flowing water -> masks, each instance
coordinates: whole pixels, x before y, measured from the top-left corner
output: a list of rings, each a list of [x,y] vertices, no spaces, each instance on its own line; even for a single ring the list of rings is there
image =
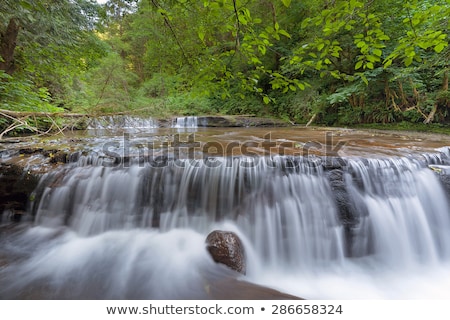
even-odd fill
[[[1,237],[0,268],[0,298],[137,299],[208,299],[208,285],[219,279],[234,277],[309,299],[411,299],[450,298],[450,210],[444,177],[450,165],[449,151],[443,142],[389,136],[355,135],[353,141],[340,130],[341,139],[330,146],[326,131],[317,131],[273,129],[270,138],[259,129],[196,131],[197,138],[207,145],[196,146],[188,134],[182,138],[184,151],[180,152],[174,136],[178,127],[153,134],[132,133],[131,137],[116,136],[107,138],[108,147],[74,154],[69,162],[43,175],[29,202],[29,216],[33,217],[32,226],[24,225],[6,230]],[[241,237],[247,255],[247,275],[239,275],[213,262],[206,251],[204,242],[208,233],[216,229],[234,231]],[[142,148],[143,138],[151,142],[151,147]],[[231,152],[225,147],[233,142]],[[276,151],[267,154],[268,146]]]

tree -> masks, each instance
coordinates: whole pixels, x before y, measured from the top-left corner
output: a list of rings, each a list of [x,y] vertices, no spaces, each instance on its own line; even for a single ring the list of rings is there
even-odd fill
[[[416,74],[419,69],[423,70],[431,67],[432,57],[442,52],[448,45],[448,22],[447,13],[450,5],[445,1],[438,0],[421,2],[415,1],[353,1],[343,1],[323,2],[323,7],[302,22],[302,28],[313,36],[299,43],[290,62],[296,68],[299,75],[316,71],[323,78],[335,78],[334,88],[327,99],[331,105],[347,102],[353,109],[352,114],[365,113],[364,107],[366,99],[379,95],[373,91],[378,88],[386,93],[386,107],[399,114],[414,109],[422,118],[429,119],[429,115],[419,107],[417,88],[412,84],[410,98],[406,98],[402,86],[403,80],[398,79],[399,74],[409,75]],[[399,107],[396,103],[397,97],[412,103],[404,103],[404,107]],[[406,72],[391,72],[399,67],[404,71],[409,67],[417,68]],[[397,79],[398,88],[390,89],[393,79]],[[395,116],[389,116],[390,121],[394,120]],[[358,123],[363,118],[354,118]],[[407,76],[407,81],[411,82],[412,78]]]
[[[6,0],[0,3],[0,31],[0,73],[4,73],[0,93],[0,101],[6,108],[27,108],[26,100],[30,101],[30,108],[36,108],[36,98],[46,102],[51,100],[57,103],[64,103],[67,98],[68,88],[73,78],[77,76],[95,60],[104,55],[105,48],[94,34],[98,10],[98,6],[94,0],[80,0],[76,1],[64,0]],[[48,108],[42,103],[41,107]]]
[[[19,1],[11,0],[5,0],[0,5],[0,14],[1,20],[7,23],[0,26],[0,54],[2,58],[0,69],[4,71],[8,74],[12,74],[17,70],[17,66],[15,54],[17,48],[21,48],[21,53],[27,54],[27,48],[46,48],[54,52],[71,49],[75,52],[81,45],[86,32],[91,30],[95,27],[96,5],[92,0],[81,0],[77,1],[61,0],[23,0]]]

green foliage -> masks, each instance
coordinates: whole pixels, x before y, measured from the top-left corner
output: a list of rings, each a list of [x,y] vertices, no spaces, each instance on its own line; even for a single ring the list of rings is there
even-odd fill
[[[234,90],[232,88],[230,97],[224,99],[219,96],[214,97],[210,97],[211,110],[213,113],[217,113],[231,115],[240,114],[249,115],[266,116],[270,114],[266,108],[263,101],[261,101],[260,97],[256,95],[248,94],[243,97],[239,94],[234,94]],[[237,89],[236,92],[240,92]]]
[[[88,0],[71,1],[67,0],[56,1],[44,0],[27,0],[19,1],[5,0],[0,3],[0,61],[5,61],[6,57],[12,60],[13,70],[0,70],[0,108],[16,111],[37,112],[63,112],[62,106],[67,108],[79,104],[77,92],[74,83],[79,83],[83,72],[95,65],[96,61],[105,55],[106,50],[105,44],[95,35],[95,24],[98,6],[94,1]],[[6,31],[12,20],[18,25],[18,33],[16,38],[6,36]],[[53,124],[50,119],[40,119],[36,126],[49,127]],[[12,51],[4,49],[9,47]]]
[[[124,62],[119,55],[113,53],[102,60],[101,64],[97,67],[91,70],[87,76],[87,81],[90,85],[87,91],[89,105],[92,106],[91,112],[100,113],[111,113],[129,110],[131,108],[135,93],[134,85],[137,80],[137,76],[126,68]]]
[[[37,88],[31,80],[13,78],[0,70],[0,106],[4,109],[16,111],[43,112],[59,112],[63,109],[54,106],[50,103],[51,97],[46,87]]]
[[[14,110],[51,110],[52,105],[62,105],[75,111],[98,113],[139,112],[157,116],[207,114],[251,114],[278,117],[299,123],[306,123],[314,117],[316,123],[331,125],[351,125],[370,122],[391,123],[403,121],[418,122],[449,122],[448,63],[449,56],[448,35],[450,5],[447,0],[381,0],[373,1],[351,0],[314,0],[310,1],[268,0],[110,0],[100,8],[93,0],[28,0],[18,1],[6,0],[0,3],[0,33],[5,31],[12,17],[21,24],[14,56],[16,69],[12,75],[0,74],[1,105]]]
[[[211,104],[210,100],[206,97],[197,97],[187,93],[182,94],[178,94],[167,98],[164,102],[164,105],[167,111],[168,110],[170,114],[186,116],[196,115],[203,114],[207,114],[211,113]]]
[[[385,68],[389,67],[395,59],[401,59],[406,67],[410,66],[414,62],[421,63],[427,51],[432,50],[436,53],[441,53],[448,45],[448,16],[450,13],[450,7],[447,1],[432,1],[420,2],[415,0],[413,1],[406,1],[403,6],[404,17],[402,21],[406,31],[399,40],[397,45],[387,57],[384,61]]]

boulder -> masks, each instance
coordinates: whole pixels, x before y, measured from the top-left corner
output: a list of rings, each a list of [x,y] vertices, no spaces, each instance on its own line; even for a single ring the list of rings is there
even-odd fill
[[[240,273],[245,274],[246,272],[246,262],[244,248],[242,243],[239,237],[235,233],[226,231],[215,230],[208,235],[206,239],[207,248],[212,257],[215,262],[224,264],[230,268]]]

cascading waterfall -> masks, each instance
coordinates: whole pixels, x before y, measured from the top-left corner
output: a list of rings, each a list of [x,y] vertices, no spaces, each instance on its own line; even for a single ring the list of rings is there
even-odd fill
[[[330,189],[320,167],[311,168],[308,162],[285,163],[285,158],[276,159],[226,158],[207,161],[197,160],[169,161],[160,168],[149,166],[133,166],[123,169],[102,166],[76,167],[52,174],[45,181],[44,189],[36,209],[36,222],[40,225],[68,225],[80,234],[88,236],[114,229],[157,227],[163,232],[178,228],[192,229],[202,233],[210,231],[211,226],[220,221],[233,221],[254,244],[256,251],[271,265],[278,265],[282,260],[291,265],[313,264],[312,260],[328,260],[342,256],[342,226],[338,223]],[[323,196],[330,201],[317,201]]]
[[[135,164],[128,167],[114,166],[68,164],[44,176],[35,192],[30,208],[37,226],[17,237],[16,242],[25,243],[26,258],[0,272],[0,279],[7,279],[9,272],[14,272],[20,279],[13,283],[6,283],[0,293],[4,297],[42,296],[76,298],[204,298],[203,280],[217,273],[216,266],[207,255],[203,242],[207,234],[214,229],[234,230],[243,240],[248,260],[247,280],[308,298],[378,298],[441,297],[448,298],[450,246],[450,213],[447,197],[436,174],[426,166],[431,163],[448,164],[447,156],[441,152],[439,157],[427,156],[422,159],[398,158],[375,159],[347,158],[332,164],[324,158],[292,157],[259,157],[207,158],[200,160],[169,160]]]
[[[113,116],[102,116],[91,120],[88,125],[88,130],[94,131],[99,130],[117,130],[122,129],[135,130],[144,129],[147,131],[150,129],[159,128],[158,120],[151,118],[146,118],[127,116],[126,115],[122,116],[115,115]]]
[[[185,128],[197,128],[198,126],[198,118],[195,116],[188,116],[184,117],[177,117],[174,121],[173,127],[182,129]]]
[[[348,188],[349,192],[366,206],[368,224],[373,236],[372,244],[374,253],[382,259],[384,264],[390,264],[394,267],[406,267],[411,264],[420,263],[434,264],[449,257],[450,241],[449,233],[444,231],[450,224],[450,215],[446,196],[438,181],[431,170],[422,168],[416,163],[405,158],[380,160],[369,159],[365,161],[355,161],[349,162],[350,171],[355,175],[357,182],[351,184]]]

